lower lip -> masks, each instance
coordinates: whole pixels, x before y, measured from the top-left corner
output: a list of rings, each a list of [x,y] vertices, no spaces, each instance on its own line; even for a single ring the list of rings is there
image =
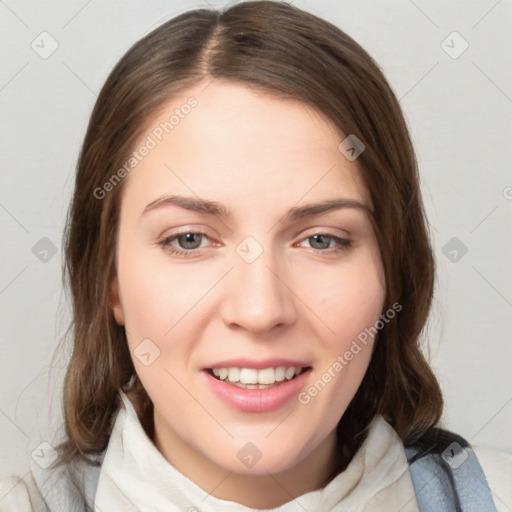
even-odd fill
[[[263,389],[245,389],[234,386],[217,379],[211,375],[206,370],[202,372],[205,376],[213,392],[222,400],[230,406],[243,412],[268,412],[273,411],[281,407],[297,396],[305,384],[307,378],[311,369],[309,368],[290,381],[287,381],[273,388]]]

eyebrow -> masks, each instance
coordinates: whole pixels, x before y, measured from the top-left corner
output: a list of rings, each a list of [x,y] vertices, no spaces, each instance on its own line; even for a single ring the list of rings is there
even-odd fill
[[[169,206],[176,206],[187,210],[225,218],[229,218],[232,214],[225,206],[217,202],[192,197],[177,195],[165,195],[146,205],[143,211],[142,215],[154,210]],[[334,198],[315,203],[307,204],[299,207],[294,206],[287,211],[281,220],[290,221],[297,220],[327,212],[340,209],[349,208],[361,210],[367,214],[371,213],[368,207],[364,204],[356,200],[345,198]]]

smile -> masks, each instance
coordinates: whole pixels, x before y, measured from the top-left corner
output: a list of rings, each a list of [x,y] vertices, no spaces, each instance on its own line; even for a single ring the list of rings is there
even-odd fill
[[[205,369],[201,374],[206,377],[206,383],[215,396],[228,406],[242,412],[251,413],[261,413],[274,411],[288,403],[301,392],[308,382],[312,367],[279,366],[259,369],[239,367],[222,367]]]
[[[278,367],[271,367],[262,369],[233,367],[225,368],[216,368],[210,370],[212,375],[217,379],[237,387],[248,389],[267,389],[278,385],[283,382],[292,380],[307,368],[289,366],[291,367],[280,366]]]

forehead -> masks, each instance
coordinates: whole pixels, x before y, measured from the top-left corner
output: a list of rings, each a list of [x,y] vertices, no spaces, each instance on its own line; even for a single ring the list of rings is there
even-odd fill
[[[146,144],[152,147],[128,175],[125,194],[151,200],[165,193],[186,193],[233,204],[238,200],[241,206],[250,206],[249,198],[262,197],[283,203],[298,203],[303,197],[309,201],[340,195],[369,204],[357,164],[346,159],[337,147],[346,136],[325,115],[303,102],[256,91],[248,86],[224,81],[214,80],[200,83],[172,97],[148,120],[143,135],[135,145],[134,151]]]

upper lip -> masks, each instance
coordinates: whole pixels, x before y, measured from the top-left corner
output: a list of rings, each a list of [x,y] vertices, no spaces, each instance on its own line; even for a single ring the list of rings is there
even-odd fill
[[[205,370],[209,369],[228,368],[232,367],[257,369],[276,368],[282,366],[287,367],[294,367],[305,368],[310,366],[308,363],[284,358],[274,358],[272,359],[267,359],[258,361],[251,359],[232,359],[219,362],[213,363],[203,368]]]

